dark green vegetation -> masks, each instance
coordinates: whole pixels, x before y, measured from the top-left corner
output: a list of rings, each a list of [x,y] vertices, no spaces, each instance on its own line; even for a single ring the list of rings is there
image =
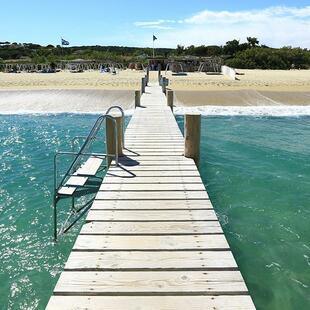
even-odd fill
[[[264,45],[260,45],[258,39],[253,37],[248,37],[246,43],[241,43],[237,40],[228,41],[224,46],[218,46],[214,45],[208,46],[203,45],[199,46],[190,46],[186,47],[178,45],[176,49],[162,48],[156,49],[156,55],[161,57],[170,58],[182,58],[186,56],[206,57],[219,56],[223,57],[227,65],[237,68],[260,69],[310,69],[310,49],[286,47],[280,48],[271,48]],[[115,46],[83,46],[65,47],[49,45],[45,46],[29,43],[20,43],[0,42],[0,63],[49,63],[79,59],[98,61],[104,61],[108,60],[127,64],[130,62],[147,62],[147,58],[152,55],[152,48],[146,48]]]

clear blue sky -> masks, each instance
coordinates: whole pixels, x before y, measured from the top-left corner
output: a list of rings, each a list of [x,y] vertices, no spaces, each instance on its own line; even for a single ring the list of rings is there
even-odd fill
[[[174,47],[178,44],[187,45],[192,44],[223,44],[228,39],[236,38],[242,40],[248,35],[259,36],[260,41],[274,46],[281,45],[301,45],[309,48],[310,0],[247,0],[237,1],[227,0],[223,1],[199,0],[186,1],[180,0],[134,1],[74,0],[56,0],[52,1],[38,0],[19,1],[13,0],[0,0],[0,41],[32,42],[42,44],[59,44],[59,37],[63,36],[72,45],[112,45],[151,46],[153,32],[158,38],[155,45]]]

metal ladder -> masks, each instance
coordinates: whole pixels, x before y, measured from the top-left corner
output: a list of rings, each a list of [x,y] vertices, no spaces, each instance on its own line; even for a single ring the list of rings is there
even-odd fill
[[[122,108],[118,106],[112,106],[107,110],[106,114],[102,115],[97,119],[88,136],[77,136],[72,139],[71,144],[71,151],[57,151],[54,156],[54,195],[53,200],[54,232],[54,240],[56,241],[63,234],[69,231],[74,225],[88,210],[92,204],[94,196],[79,207],[76,206],[76,199],[92,194],[96,194],[109,164],[109,158],[114,158],[116,167],[118,164],[118,139],[117,124],[115,118],[109,114],[114,109],[118,109],[121,113],[123,117],[123,142],[124,140],[124,112]],[[115,154],[109,154],[106,152],[99,153],[91,152],[90,149],[94,141],[98,139],[98,135],[101,129],[108,119],[113,122],[114,130]],[[67,198],[71,198],[71,208],[69,214],[60,227],[58,228],[58,206],[59,201]],[[69,167],[59,182],[58,169],[58,158],[61,156],[74,156],[74,157]],[[85,141],[77,152],[74,151],[75,142],[85,138]],[[107,138],[106,127],[105,127],[105,135]]]

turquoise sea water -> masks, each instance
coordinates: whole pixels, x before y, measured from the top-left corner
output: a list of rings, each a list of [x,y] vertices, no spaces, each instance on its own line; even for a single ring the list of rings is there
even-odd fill
[[[224,231],[256,305],[258,309],[310,309],[310,117],[249,117],[206,117],[202,119],[202,137],[200,171],[203,180],[221,222]],[[179,125],[183,128],[183,117],[178,117]]]
[[[310,124],[310,117],[273,118],[239,117],[222,116],[224,117],[205,117],[202,121],[202,150],[200,171],[229,242],[258,309],[310,309]],[[14,115],[0,116],[0,309],[44,309],[77,234],[79,225],[72,230],[55,246],[52,241],[52,209],[51,205],[53,181],[53,156],[56,149],[69,149],[68,145],[73,136],[87,134],[97,116],[87,115],[64,115]],[[182,128],[183,118],[177,117],[178,122]]]

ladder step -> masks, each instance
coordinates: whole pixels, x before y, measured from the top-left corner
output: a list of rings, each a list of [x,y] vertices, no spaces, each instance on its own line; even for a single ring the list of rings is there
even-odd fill
[[[91,156],[93,157],[88,158],[86,162],[76,171],[76,175],[83,176],[95,176],[97,173],[103,161],[103,159],[102,158]]]
[[[76,189],[76,187],[62,186],[64,187],[62,187],[58,190],[58,194],[61,195],[72,196]]]
[[[88,177],[78,176],[71,176],[67,181],[65,184],[65,186],[84,186],[88,179]]]

